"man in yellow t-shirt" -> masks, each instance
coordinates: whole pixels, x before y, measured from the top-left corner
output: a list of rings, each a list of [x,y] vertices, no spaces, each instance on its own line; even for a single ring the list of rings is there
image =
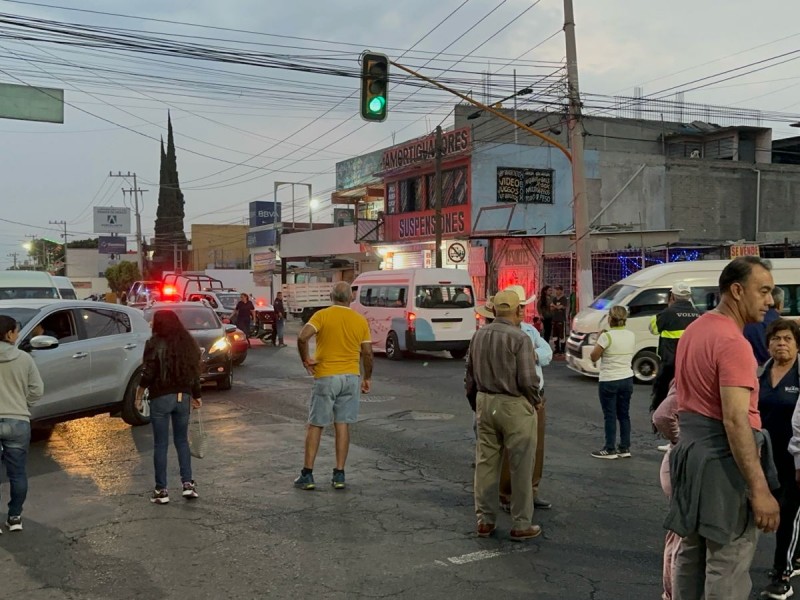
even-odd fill
[[[304,366],[315,379],[310,404],[305,447],[304,467],[294,483],[295,487],[306,490],[314,490],[313,467],[324,427],[333,423],[335,428],[336,465],[331,482],[334,489],[345,489],[344,467],[349,447],[349,424],[357,422],[360,393],[368,393],[371,385],[373,359],[369,326],[365,318],[348,307],[352,298],[350,286],[347,282],[339,282],[332,288],[331,297],[333,305],[315,313],[301,331],[298,338],[298,350]],[[316,351],[313,359],[309,353],[309,340],[316,335]],[[363,380],[360,372],[363,363]]]

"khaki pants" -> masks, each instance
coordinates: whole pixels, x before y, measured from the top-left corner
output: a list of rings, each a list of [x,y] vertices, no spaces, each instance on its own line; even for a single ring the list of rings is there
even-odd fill
[[[498,489],[503,449],[508,451],[512,489],[511,498],[512,530],[524,530],[530,528],[533,515],[533,496],[530,484],[534,467],[537,432],[537,414],[526,398],[495,394],[488,394],[480,392],[477,396],[476,410],[478,434],[474,488],[476,514],[480,524],[495,524],[499,510]]]
[[[537,416],[537,428],[535,460],[532,477],[532,491],[534,499],[538,498],[538,491],[543,472],[544,452],[545,426],[546,419],[545,414],[545,405],[541,404],[536,410]],[[511,495],[512,486],[508,458],[508,452],[504,451],[499,485],[501,502],[508,502]]]
[[[751,523],[740,537],[725,545],[721,545],[701,537],[697,534],[691,534],[681,540],[673,569],[673,582],[672,599],[677,600],[747,600],[750,596],[752,585],[749,571],[755,554],[758,538],[758,530]]]

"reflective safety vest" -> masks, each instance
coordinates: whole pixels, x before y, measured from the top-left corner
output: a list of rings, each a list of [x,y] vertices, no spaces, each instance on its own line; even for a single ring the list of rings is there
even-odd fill
[[[678,342],[687,327],[701,315],[690,300],[677,300],[657,315],[653,316],[649,327],[652,334],[659,336],[658,353],[663,365],[674,365],[675,361]]]

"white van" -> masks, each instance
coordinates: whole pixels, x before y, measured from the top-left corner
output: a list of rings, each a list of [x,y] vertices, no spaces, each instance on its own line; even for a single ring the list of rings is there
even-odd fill
[[[692,288],[692,296],[695,306],[702,312],[716,307],[719,299],[718,279],[729,260],[709,260],[705,261],[687,261],[661,264],[646,268],[614,284],[594,300],[589,307],[580,311],[573,320],[571,333],[567,343],[567,366],[574,371],[596,377],[599,371],[588,356],[596,342],[599,332],[608,326],[607,320],[608,310],[615,305],[625,306],[629,312],[627,327],[636,334],[633,369],[636,380],[642,383],[652,382],[657,375],[659,364],[657,352],[658,338],[649,332],[649,324],[652,318],[667,306],[671,285],[678,281],[686,281]],[[800,314],[800,259],[772,259],[774,281],[785,291],[783,316],[796,317]]]
[[[454,359],[462,359],[466,356],[471,338],[476,329],[477,319],[474,311],[475,301],[470,278],[467,271],[454,269],[407,269],[403,270],[372,271],[358,276],[352,285],[354,298],[351,307],[365,317],[369,322],[374,350],[384,351],[390,360],[400,360],[405,352],[424,351],[448,351]]]
[[[60,295],[56,284],[49,273],[41,271],[11,271],[0,271],[0,300],[43,299],[59,299]]]
[[[65,276],[53,276],[53,280],[57,286],[61,298],[75,300],[77,299],[77,293],[70,279]]]

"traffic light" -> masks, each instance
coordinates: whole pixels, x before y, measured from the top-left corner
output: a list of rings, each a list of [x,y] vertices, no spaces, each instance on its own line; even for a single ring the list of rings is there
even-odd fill
[[[362,118],[368,121],[385,121],[388,111],[388,74],[389,60],[387,56],[382,54],[366,52],[362,54],[361,95],[360,111]]]

